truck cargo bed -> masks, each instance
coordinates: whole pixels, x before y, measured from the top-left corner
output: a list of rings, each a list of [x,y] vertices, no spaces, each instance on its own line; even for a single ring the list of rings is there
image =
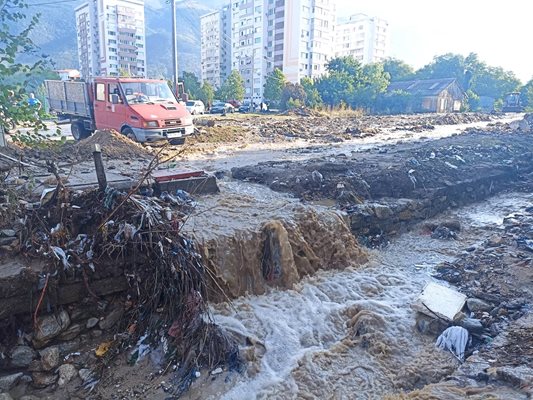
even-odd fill
[[[45,83],[47,98],[50,106],[50,110],[59,113],[83,117],[92,118],[92,112],[87,86],[85,82],[64,81],[54,80],[46,80]]]

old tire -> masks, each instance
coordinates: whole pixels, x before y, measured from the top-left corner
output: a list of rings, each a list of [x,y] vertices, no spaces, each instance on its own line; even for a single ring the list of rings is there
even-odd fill
[[[127,127],[122,130],[122,134],[123,134],[129,139],[133,141],[137,142],[137,138],[135,134],[131,128]]]
[[[79,122],[73,122],[71,125],[71,133],[75,140],[79,141],[80,140],[87,138],[90,134],[90,132],[89,132],[84,128],[83,123]]]
[[[180,138],[178,138],[170,139],[169,141],[171,145],[181,145],[185,144],[186,138],[184,137]]]

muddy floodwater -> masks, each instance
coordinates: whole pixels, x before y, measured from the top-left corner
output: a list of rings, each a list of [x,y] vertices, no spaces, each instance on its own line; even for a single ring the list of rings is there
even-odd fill
[[[434,240],[419,227],[394,239],[387,247],[378,251],[370,250],[370,261],[361,267],[337,271],[319,271],[315,276],[304,279],[292,290],[280,291],[274,290],[265,295],[241,297],[232,303],[213,306],[215,320],[229,331],[249,340],[247,371],[242,374],[232,372],[216,377],[200,377],[186,399],[381,399],[387,394],[409,391],[440,380],[454,371],[460,365],[452,355],[435,349],[433,337],[418,333],[415,326],[415,313],[410,306],[427,282],[432,281],[433,267],[444,261],[451,261],[466,248],[481,242],[502,223],[505,216],[531,204],[533,194],[510,193],[497,196],[481,203],[446,213],[437,219],[460,219],[463,229],[458,240]]]
[[[296,138],[294,140],[274,143],[241,143],[238,147],[234,144],[228,145],[219,145],[210,151],[187,155],[183,157],[182,165],[189,168],[200,168],[207,171],[226,170],[236,167],[274,160],[283,161],[295,161],[304,160],[312,157],[333,155],[341,153],[350,154],[386,145],[393,145],[400,142],[410,142],[420,140],[434,140],[462,133],[466,128],[476,128],[482,129],[492,122],[475,122],[452,125],[439,125],[430,131],[424,130],[417,132],[406,130],[394,130],[390,128],[383,128],[381,132],[368,138],[357,138],[338,143],[325,144],[320,142],[312,143],[307,140]],[[517,115],[512,115],[498,120],[502,123],[508,123],[517,119]]]

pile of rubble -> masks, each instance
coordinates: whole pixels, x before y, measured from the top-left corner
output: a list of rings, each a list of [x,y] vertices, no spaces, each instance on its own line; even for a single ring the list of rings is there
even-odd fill
[[[531,383],[533,379],[533,314],[530,309],[533,291],[533,206],[504,218],[504,231],[497,230],[495,234],[478,246],[468,248],[460,258],[453,262],[440,264],[436,269],[436,277],[452,283],[461,292],[433,283],[429,284],[413,306],[418,311],[417,328],[422,334],[439,335],[436,346],[455,354],[462,364],[448,380],[422,388],[399,398],[406,399],[432,398],[442,399],[467,397],[467,393],[489,393],[497,398],[530,398],[533,393]]]
[[[119,133],[113,130],[98,130],[89,137],[74,144],[67,146],[61,151],[65,153],[71,152],[77,155],[79,159],[86,159],[91,158],[94,150],[94,145],[97,144],[106,149],[105,155],[111,159],[122,159],[126,160],[133,159],[139,159],[143,160],[153,155],[153,152],[149,149]]]
[[[160,354],[161,373],[171,371],[173,376],[166,390],[177,397],[184,392],[197,377],[201,369],[240,368],[237,344],[214,323],[207,306],[210,275],[193,242],[181,234],[181,228],[190,209],[191,202],[165,192],[159,197],[123,192],[110,188],[80,192],[73,192],[64,187],[59,177],[57,187],[43,192],[42,198],[17,203],[8,198],[11,219],[1,221],[0,239],[3,244],[0,252],[3,274],[0,278],[1,328],[0,392],[9,392],[17,397],[33,391],[62,389],[74,391],[81,387],[90,391],[98,384],[111,360],[123,352],[134,365],[152,350]],[[5,272],[18,266],[20,271],[15,278]]]

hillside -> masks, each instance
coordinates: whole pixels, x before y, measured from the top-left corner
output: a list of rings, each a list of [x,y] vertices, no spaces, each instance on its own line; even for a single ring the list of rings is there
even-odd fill
[[[30,13],[41,13],[41,19],[33,34],[33,39],[40,47],[43,53],[49,55],[54,62],[57,68],[78,68],[78,62],[74,9],[84,1],[58,2],[51,6],[49,2],[40,6],[41,0],[30,0]],[[172,67],[170,5],[164,0],[145,0],[146,33],[149,76],[155,77],[170,76]],[[200,55],[200,16],[218,7],[226,2],[219,0],[206,0],[200,1],[186,0],[177,3],[178,48],[179,66],[180,71],[190,71],[199,75]]]

